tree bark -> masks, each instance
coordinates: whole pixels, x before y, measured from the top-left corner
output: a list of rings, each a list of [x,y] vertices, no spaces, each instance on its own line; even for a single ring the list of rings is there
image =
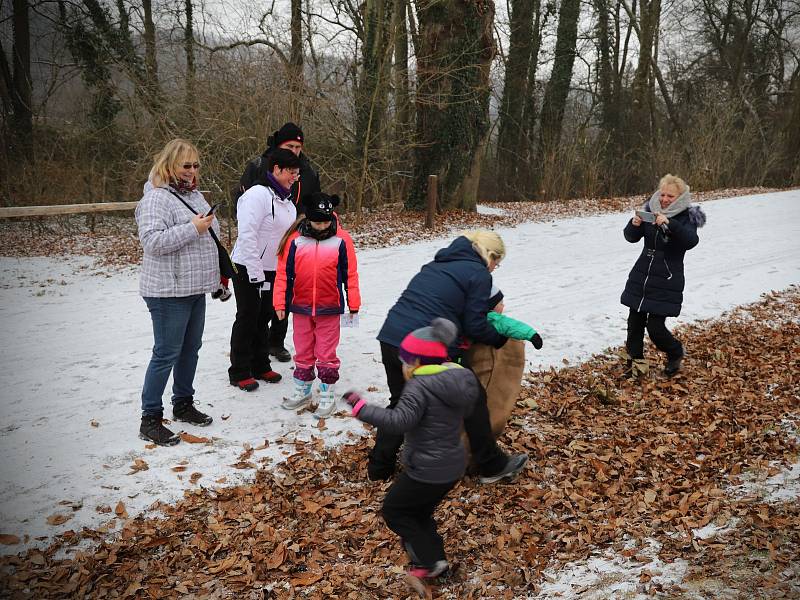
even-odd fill
[[[13,0],[13,14],[12,18],[13,36],[11,88],[12,117],[11,121],[13,154],[23,159],[32,159],[33,151],[32,135],[33,129],[32,89],[31,70],[30,35],[29,9],[27,0]]]
[[[524,100],[528,93],[528,75],[532,53],[534,0],[512,0],[510,24],[510,36],[508,58],[506,64],[505,79],[499,114],[497,152],[497,169],[499,184],[500,199],[515,200],[524,198],[517,173],[528,171],[523,161],[525,144],[523,138],[523,118]]]
[[[301,100],[304,81],[304,76],[302,12],[302,0],[291,0],[291,47],[289,65],[289,87],[290,91],[289,114],[292,121],[299,121],[301,116]]]
[[[489,90],[488,79],[489,67],[494,54],[494,42],[492,35],[494,4],[492,0],[445,0],[438,2],[418,0],[416,6],[419,31],[417,62],[416,124],[417,138],[412,186],[405,207],[418,210],[424,207],[428,174],[438,175],[440,184],[440,204],[442,208],[475,207],[475,191],[462,188],[462,183],[467,176],[474,173],[481,158],[478,151],[489,128]]]
[[[576,53],[577,26],[580,9],[580,0],[563,0],[560,9],[553,69],[546,90],[542,106],[538,150],[539,164],[545,164],[549,156],[557,152],[559,144],[566,101],[568,97]]]
[[[142,0],[145,50],[145,69],[150,88],[154,90],[158,88],[158,71],[157,54],[156,31],[152,11],[152,0]]]
[[[193,7],[192,0],[185,0],[185,13],[184,48],[186,59],[186,67],[185,100],[188,107],[192,113],[196,103],[195,89],[196,79],[196,70],[194,48],[195,42],[193,34]]]

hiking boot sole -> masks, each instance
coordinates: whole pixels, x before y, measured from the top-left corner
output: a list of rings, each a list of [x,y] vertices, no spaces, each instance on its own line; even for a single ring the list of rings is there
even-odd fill
[[[527,464],[529,457],[526,456],[525,460],[521,462],[522,463],[512,470],[506,473],[502,473],[492,476],[483,476],[479,477],[480,484],[490,484],[498,482],[504,479],[512,480],[524,469]]]
[[[201,427],[205,427],[210,426],[213,422],[213,418],[209,418],[209,420],[201,422],[194,421],[186,419],[183,419],[174,415],[173,416],[173,421],[178,421],[190,424]]]
[[[286,398],[281,404],[281,407],[287,410],[298,410],[307,407],[311,402],[311,398],[310,396],[303,401],[297,404],[287,404]]]
[[[139,432],[139,438],[150,443],[153,443],[160,446],[172,446],[176,445],[181,441],[179,436],[172,438],[168,441],[164,442],[160,442],[156,440],[150,438]]]

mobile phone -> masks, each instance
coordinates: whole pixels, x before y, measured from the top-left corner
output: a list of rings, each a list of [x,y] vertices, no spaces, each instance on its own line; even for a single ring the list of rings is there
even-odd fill
[[[656,219],[656,215],[650,212],[645,211],[637,210],[636,215],[643,221],[650,223],[654,223]]]
[[[209,216],[212,215],[220,204],[221,203],[216,203],[212,205],[210,209],[206,214],[205,216]]]

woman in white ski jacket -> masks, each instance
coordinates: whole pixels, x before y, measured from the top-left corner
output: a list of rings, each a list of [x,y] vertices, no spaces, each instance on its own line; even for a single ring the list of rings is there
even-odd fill
[[[269,322],[275,318],[272,297],[277,261],[277,250],[280,240],[296,219],[296,208],[290,196],[290,188],[299,175],[300,159],[288,149],[276,149],[267,159],[267,170],[264,181],[252,186],[239,198],[237,206],[238,237],[231,256],[238,269],[233,279],[237,310],[231,336],[230,366],[228,372],[230,384],[246,391],[258,389],[258,378],[273,384],[281,380],[281,375],[272,370],[269,355]]]

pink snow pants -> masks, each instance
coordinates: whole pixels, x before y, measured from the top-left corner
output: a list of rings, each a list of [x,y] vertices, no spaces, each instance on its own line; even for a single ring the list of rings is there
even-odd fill
[[[311,316],[293,313],[293,339],[295,351],[294,359],[295,367],[294,377],[299,380],[310,381],[314,379],[314,367],[316,366],[321,382],[332,384],[338,380],[340,363],[336,351],[340,338],[340,314]]]

